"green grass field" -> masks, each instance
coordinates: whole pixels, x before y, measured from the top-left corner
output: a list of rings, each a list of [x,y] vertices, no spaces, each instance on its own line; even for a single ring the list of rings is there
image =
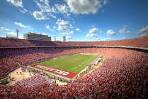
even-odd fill
[[[75,72],[78,73],[82,70],[95,59],[96,59],[97,56],[93,55],[86,55],[78,54],[75,54],[71,55],[67,55],[58,57],[51,59],[48,60],[40,63],[38,64],[44,65],[50,67],[52,67],[58,69],[67,71],[71,72]]]

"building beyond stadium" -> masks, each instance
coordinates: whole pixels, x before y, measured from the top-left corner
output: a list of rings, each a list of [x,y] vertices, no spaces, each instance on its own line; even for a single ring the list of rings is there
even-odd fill
[[[48,37],[48,35],[46,35],[34,33],[28,32],[30,33],[25,34],[24,37],[25,38],[29,40],[34,40],[47,41],[51,41],[51,37]]]

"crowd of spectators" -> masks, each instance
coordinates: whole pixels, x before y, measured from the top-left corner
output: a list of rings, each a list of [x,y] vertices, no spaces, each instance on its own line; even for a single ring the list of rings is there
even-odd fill
[[[64,42],[59,45],[60,46],[126,46],[141,47],[148,47],[148,36],[144,37],[134,39],[122,40],[108,41],[100,41],[86,42],[81,41],[83,42],[78,42],[72,41],[74,42],[70,41],[72,42]]]
[[[31,40],[22,39],[8,38],[0,38],[0,47],[26,47],[31,46],[29,47],[36,46],[56,46],[57,45],[56,42],[49,41],[45,41]]]
[[[148,68],[148,57],[147,53],[131,50],[124,49],[104,48],[89,48],[65,49],[59,48],[54,49],[43,48],[39,49],[30,49],[32,50],[27,49],[21,54],[12,55],[13,56],[9,57],[8,56],[12,54],[10,50],[9,55],[6,57],[3,57],[0,62],[1,66],[3,66],[0,71],[2,71],[6,69],[7,68],[11,68],[14,66],[11,64],[16,64],[16,62],[18,62],[22,64],[25,64],[47,58],[59,56],[67,54],[78,53],[98,53],[98,55],[101,55],[105,57],[105,58],[101,66],[97,69],[87,75],[72,82],[68,84],[63,86],[59,86],[55,84],[50,84],[43,80],[42,77],[38,77],[30,78],[29,80],[25,80],[20,82],[13,86],[8,86],[0,85],[0,98],[13,98],[20,97],[29,98],[33,98],[37,97],[41,99],[50,97],[50,99],[60,99],[64,98],[71,99],[75,98],[77,99],[81,98],[86,99],[106,99],[111,98],[133,99],[137,99],[146,98],[146,93],[144,84],[145,80],[144,78],[145,74],[145,69]],[[37,83],[37,87],[35,82],[37,82],[41,79],[44,81],[39,82],[40,84]],[[16,52],[17,54],[22,49],[18,49]],[[4,64],[8,65],[7,66],[6,68]],[[35,79],[37,80],[32,80]],[[31,83],[32,85],[29,84]]]
[[[86,42],[71,42],[73,41],[68,42],[52,41],[42,41],[32,40],[18,39],[2,38],[0,38],[0,47],[26,47],[30,46],[28,47],[37,46],[127,46],[142,47],[148,47],[148,36],[144,36],[146,37],[137,38],[133,39],[123,40],[107,41],[102,41]]]
[[[29,78],[25,79],[21,81],[19,81],[12,86],[18,87],[22,87],[23,85],[23,88],[30,88],[44,85],[45,84],[53,84],[51,83],[55,81],[54,80],[50,79],[46,76],[45,76],[42,74],[35,74],[35,75]]]

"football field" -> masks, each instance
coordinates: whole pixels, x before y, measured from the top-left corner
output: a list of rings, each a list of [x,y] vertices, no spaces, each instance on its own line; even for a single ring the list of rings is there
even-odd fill
[[[65,71],[73,72],[78,73],[82,70],[89,64],[98,57],[95,55],[91,55],[77,54],[73,54],[71,55],[66,55],[50,59],[39,63],[39,64],[44,66],[53,68]]]

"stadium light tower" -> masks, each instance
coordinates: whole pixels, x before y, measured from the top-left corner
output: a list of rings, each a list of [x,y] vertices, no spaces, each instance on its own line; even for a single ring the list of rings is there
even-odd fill
[[[63,36],[63,42],[66,42],[66,36]]]
[[[54,36],[54,41],[56,41],[56,36]]]
[[[19,35],[19,31],[20,30],[16,29],[17,37],[18,40],[19,36],[18,38]]]

